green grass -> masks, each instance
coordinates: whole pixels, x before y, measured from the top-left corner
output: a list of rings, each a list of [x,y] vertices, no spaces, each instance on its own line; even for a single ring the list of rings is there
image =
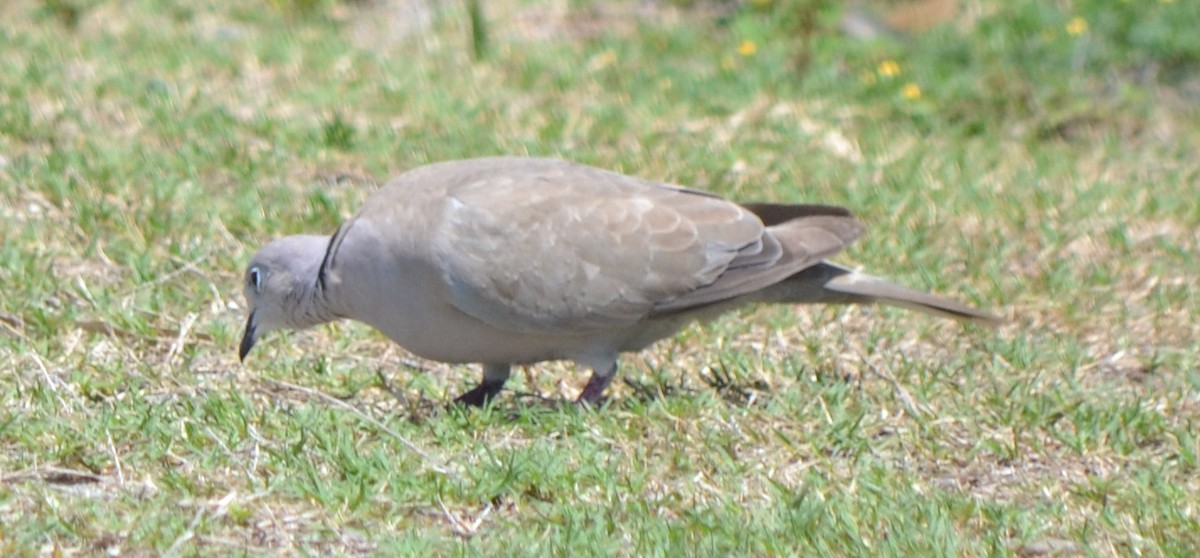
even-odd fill
[[[864,42],[837,33],[838,3],[776,0],[722,12],[718,3],[485,2],[486,50],[476,62],[466,4],[431,2],[14,0],[0,6],[0,426],[0,555],[624,555],[981,556],[985,555],[1192,556],[1200,546],[1200,358],[1200,159],[1198,2],[968,0],[953,23],[903,40]],[[596,413],[542,402],[574,396],[586,374],[554,362],[519,372],[496,406],[478,411],[443,410],[444,403],[475,381],[477,369],[417,361],[365,326],[342,324],[263,340],[246,365],[237,363],[242,267],[259,244],[282,234],[331,231],[389,176],[429,161],[502,153],[556,156],[712,190],[743,200],[817,201],[848,206],[872,228],[840,261],[1001,311],[1010,323],[990,331],[883,308],[751,308],[626,358],[608,404]]]

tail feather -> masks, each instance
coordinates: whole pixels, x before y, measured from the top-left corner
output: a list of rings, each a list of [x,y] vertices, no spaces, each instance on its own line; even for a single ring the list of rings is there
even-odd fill
[[[959,320],[988,324],[995,324],[1001,321],[999,317],[952,300],[906,287],[880,278],[868,275],[834,264],[824,262],[794,275],[764,292],[764,301],[790,303],[845,303],[856,304],[879,303],[902,307]]]

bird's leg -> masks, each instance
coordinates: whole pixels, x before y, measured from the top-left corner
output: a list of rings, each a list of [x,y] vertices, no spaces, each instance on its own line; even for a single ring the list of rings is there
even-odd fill
[[[617,362],[614,360],[606,370],[595,368],[591,377],[586,385],[578,397],[575,403],[595,405],[600,401],[606,389],[615,377],[617,369]]]
[[[510,364],[483,364],[483,379],[479,385],[455,399],[456,403],[469,406],[483,406],[501,391],[510,374]]]

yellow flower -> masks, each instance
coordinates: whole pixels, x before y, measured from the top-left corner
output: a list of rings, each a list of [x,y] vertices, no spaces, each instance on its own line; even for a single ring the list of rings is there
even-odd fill
[[[1077,36],[1086,32],[1088,28],[1088,24],[1087,21],[1080,17],[1075,17],[1070,20],[1066,26],[1066,31],[1071,35]]]
[[[889,59],[880,63],[877,70],[880,75],[886,77],[893,77],[900,74],[900,67],[898,63]]]
[[[920,98],[922,94],[920,87],[914,83],[907,83],[901,90],[901,95],[907,99],[912,100]]]
[[[737,50],[738,53],[743,56],[750,56],[754,55],[757,51],[757,47],[756,43],[750,40],[743,40],[738,47]]]

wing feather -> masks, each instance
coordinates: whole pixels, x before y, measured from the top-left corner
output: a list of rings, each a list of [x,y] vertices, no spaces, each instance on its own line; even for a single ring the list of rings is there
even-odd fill
[[[465,177],[447,190],[447,203],[433,242],[453,304],[461,310],[497,327],[527,331],[589,331],[635,323],[647,316],[656,305],[714,282],[745,249],[761,245],[763,226],[756,216],[737,205],[708,194],[645,181],[597,169],[554,161],[524,161],[509,168],[492,168],[486,177]]]

